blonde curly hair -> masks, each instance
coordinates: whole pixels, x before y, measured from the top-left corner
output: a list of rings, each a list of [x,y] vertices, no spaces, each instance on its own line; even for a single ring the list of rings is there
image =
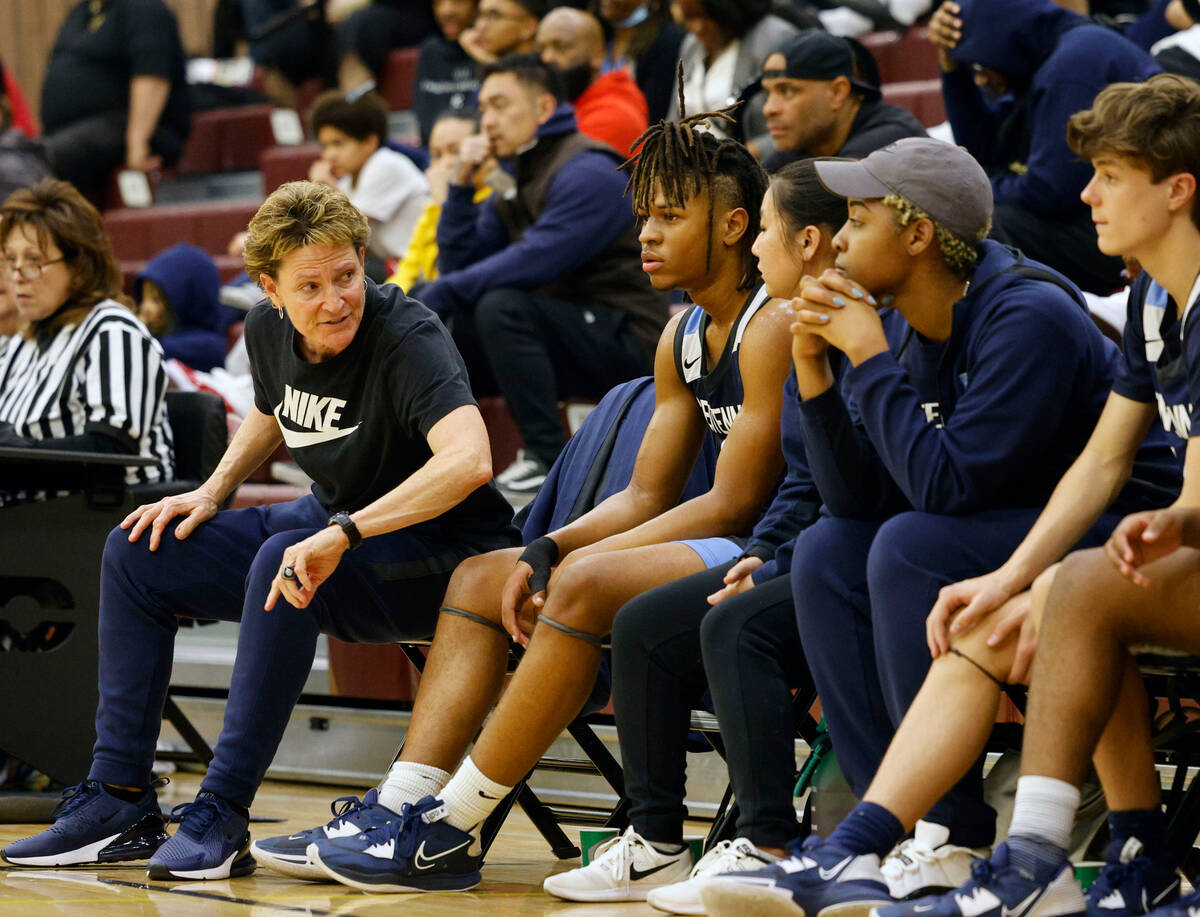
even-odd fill
[[[246,270],[253,281],[261,283],[262,274],[277,280],[279,268],[286,256],[296,249],[310,245],[351,245],[356,252],[365,247],[370,240],[370,228],[367,220],[342,192],[325,185],[309,181],[296,181],[283,184],[266,199],[249,223],[243,254]]]
[[[977,246],[987,235],[991,228],[990,219],[975,240],[966,240],[952,233],[908,199],[895,194],[889,194],[881,201],[892,210],[898,227],[902,229],[919,219],[927,219],[932,223],[939,250],[948,269],[956,275],[963,276],[969,274],[979,256]]]

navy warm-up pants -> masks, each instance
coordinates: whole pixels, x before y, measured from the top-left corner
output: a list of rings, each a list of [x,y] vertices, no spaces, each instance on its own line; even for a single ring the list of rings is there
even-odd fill
[[[857,797],[863,797],[896,730],[924,680],[932,661],[926,643],[925,621],[942,586],[994,570],[1004,562],[1027,533],[1041,510],[1017,508],[950,517],[909,511],[882,522],[824,517],[801,534],[793,554],[792,587],[800,636],[842,771]],[[981,768],[976,765],[925,817],[950,829],[950,842],[971,848],[992,844],[995,812],[983,801]],[[1091,547],[1103,543],[1121,516],[1104,516],[1076,547]]]
[[[402,530],[370,538],[356,551],[348,551],[306,609],[296,609],[281,597],[271,612],[262,610],[285,549],[326,527],[328,513],[314,497],[306,496],[293,502],[221,512],[179,542],[171,523],[154,554],[148,550],[148,532],[131,545],[127,532],[116,528],[109,536],[103,555],[99,617],[99,704],[96,721],[97,738],[90,778],[117,786],[148,787],[170,674],[178,617],[240,621],[237,652],[222,731],[202,787],[241,805],[249,806],[275,751],[310,670],[319,632],[352,642],[381,643],[431,636],[451,572],[466,556],[515,543],[503,532],[442,541]]]

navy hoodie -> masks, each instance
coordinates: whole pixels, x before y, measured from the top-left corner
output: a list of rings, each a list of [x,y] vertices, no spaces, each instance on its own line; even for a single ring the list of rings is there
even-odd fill
[[[1082,304],[1055,284],[1004,272],[1018,261],[1013,250],[986,240],[967,295],[955,304],[951,337],[945,342],[928,341],[907,327],[897,343],[898,326],[886,323],[891,349],[845,371],[842,390],[836,387],[799,405],[807,456],[821,495],[832,515],[875,519],[906,508],[934,514],[962,514],[1002,508],[1038,508],[1045,504],[1058,481],[1082,451],[1095,426],[1112,385],[1117,347],[1101,335]],[[1178,467],[1163,436],[1154,434],[1139,453],[1132,479],[1112,506],[1115,513],[1166,505],[1178,487]]]
[[[439,269],[443,276],[422,288],[417,298],[441,316],[472,307],[486,291],[504,286],[530,290],[549,285],[592,259],[619,239],[633,221],[632,203],[625,192],[627,177],[617,170],[618,159],[603,152],[587,150],[574,156],[558,170],[547,191],[544,208],[534,224],[513,241],[490,198],[481,205],[474,204],[474,185],[451,185],[438,224]],[[576,132],[573,107],[563,104],[537,129],[537,138]]]
[[[151,280],[163,289],[175,318],[175,327],[159,339],[167,358],[174,358],[194,369],[207,372],[224,365],[226,353],[226,336],[220,332],[221,316],[219,305],[220,276],[213,259],[203,250],[185,243],[179,243],[152,258],[136,279],[135,292],[140,301],[142,281]]]
[[[1151,56],[1126,38],[1056,5],[1052,0],[960,0],[963,38],[950,55],[961,66],[941,76],[947,114],[957,142],[966,147],[990,172],[996,204],[1015,204],[1034,212],[1051,216],[1070,217],[1086,209],[1078,197],[1091,175],[1090,167],[1077,158],[1066,144],[1066,127],[1070,115],[1090,107],[1097,93],[1111,82],[1141,82],[1162,70]],[[990,105],[975,84],[969,64],[979,64],[1004,74],[1014,98],[1003,105]]]

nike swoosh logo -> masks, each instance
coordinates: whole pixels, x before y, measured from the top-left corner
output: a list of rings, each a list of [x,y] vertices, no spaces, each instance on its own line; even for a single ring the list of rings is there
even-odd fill
[[[1043,886],[1032,892],[1024,899],[1012,908],[1004,907],[1002,912],[1006,915],[1016,915],[1016,917],[1025,913],[1037,902],[1046,890]]]
[[[672,865],[672,862],[668,862],[645,871],[641,871],[631,865],[630,873],[631,881],[638,881],[656,873]]]
[[[818,867],[818,873],[821,879],[827,881],[836,877],[851,861],[854,857],[847,857],[830,869],[826,869],[822,867]]]
[[[917,913],[922,913],[934,910],[936,905],[931,904],[929,905],[914,905],[912,910]]]
[[[492,801],[497,801],[502,797],[496,796],[492,796],[487,794],[480,790],[478,793],[481,798]]]
[[[98,819],[98,824],[104,824],[111,820],[117,813],[113,812],[103,817]]]
[[[289,840],[299,840],[304,839],[305,835],[304,832],[300,834],[293,834],[288,837]]]
[[[437,865],[438,861],[470,845],[473,839],[469,838],[468,840],[457,846],[431,856],[425,856],[425,842],[423,841],[414,858],[414,867],[419,870],[425,870]]]
[[[701,358],[698,356],[689,362],[685,360],[683,364],[683,369],[686,371],[690,371],[698,362]]]
[[[307,431],[297,431],[289,429],[283,424],[280,415],[282,404],[276,406],[274,413],[281,433],[288,448],[302,448],[336,440],[349,435],[357,430],[361,423],[350,428],[311,432]]]

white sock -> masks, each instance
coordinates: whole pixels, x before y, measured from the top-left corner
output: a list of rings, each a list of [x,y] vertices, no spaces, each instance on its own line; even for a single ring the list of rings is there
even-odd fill
[[[468,756],[447,783],[440,797],[448,808],[447,823],[464,831],[475,833],[480,825],[512,788],[494,781],[485,776]]]
[[[1071,832],[1080,800],[1080,792],[1078,788],[1062,780],[1040,776],[1021,776],[1018,781],[1009,836],[1022,835],[1049,842],[1063,849],[1069,849]]]
[[[391,767],[379,789],[379,803],[392,810],[398,812],[404,803],[415,803],[426,796],[438,796],[451,777],[449,772],[429,765],[412,762],[397,761]]]

